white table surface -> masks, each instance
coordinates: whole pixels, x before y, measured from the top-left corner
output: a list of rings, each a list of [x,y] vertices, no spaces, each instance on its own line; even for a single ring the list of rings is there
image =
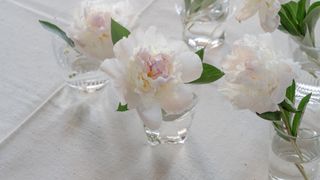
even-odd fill
[[[109,87],[94,94],[81,93],[67,87],[63,88],[54,96],[33,116],[20,127],[21,122],[33,111],[56,89],[63,83],[59,67],[56,63],[52,51],[50,35],[39,26],[37,19],[46,19],[54,17],[62,19],[68,16],[68,12],[75,6],[78,0],[57,0],[53,1],[45,0],[0,0],[0,62],[0,79],[2,86],[0,90],[0,144],[0,180],[91,180],[120,179],[204,179],[227,180],[267,180],[267,173],[269,138],[269,123],[260,119],[253,113],[246,111],[236,111],[218,92],[215,84],[196,86],[194,88],[200,99],[193,124],[189,133],[189,138],[184,145],[163,145],[151,147],[147,144],[142,124],[134,110],[124,113],[117,113],[110,105]],[[182,25],[179,18],[175,11],[174,0],[157,0],[144,12],[138,22],[140,26],[146,27],[154,25],[168,35],[174,38],[181,38]],[[255,34],[261,32],[256,17],[239,25],[233,18],[229,19],[226,25],[227,38],[226,43],[222,48],[208,50],[205,57],[205,61],[217,65],[226,52],[231,42],[240,37],[245,33]],[[281,42],[280,47],[286,42],[286,37],[277,31],[274,35],[277,42]],[[149,0],[134,0],[138,9],[144,6]]]

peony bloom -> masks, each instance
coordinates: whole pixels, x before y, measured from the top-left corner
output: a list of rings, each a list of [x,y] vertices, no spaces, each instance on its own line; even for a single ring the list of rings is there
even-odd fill
[[[261,26],[265,32],[272,32],[279,26],[280,22],[280,18],[278,14],[281,8],[281,4],[288,2],[287,0],[245,0],[244,5],[237,14],[236,19],[241,22],[251,17],[257,13],[258,12],[259,13],[260,23]]]
[[[160,126],[162,119],[162,109],[167,113],[180,113],[185,111],[192,104],[193,96],[193,92],[184,83],[190,82],[199,78],[202,72],[202,63],[199,57],[188,48],[183,41],[177,41],[166,39],[163,35],[159,33],[155,27],[151,27],[145,31],[139,29],[131,33],[130,37],[120,40],[114,47],[114,51],[116,59],[111,59],[105,60],[101,66],[102,70],[109,75],[123,102],[128,104],[129,109],[136,109],[141,118],[148,127],[156,129]]]
[[[278,110],[278,104],[284,100],[287,87],[290,86],[294,78],[295,72],[299,66],[288,59],[282,57],[273,50],[274,45],[272,43],[271,34],[262,34],[264,35],[255,36],[245,35],[244,38],[237,41],[233,44],[232,53],[226,57],[222,64],[222,68],[225,73],[225,82],[220,85],[219,89],[225,96],[229,98],[234,105],[241,109],[248,109],[254,112],[260,113]]]
[[[69,30],[69,37],[75,41],[76,47],[81,52],[91,57],[96,59],[101,60],[114,57],[112,40],[111,33],[111,17],[124,26],[130,28],[131,24],[129,22],[133,21],[135,17],[134,11],[128,1],[122,1],[118,3],[111,5],[108,3],[100,1],[87,1],[82,4],[81,10],[77,12],[74,17],[74,22],[71,26]]]

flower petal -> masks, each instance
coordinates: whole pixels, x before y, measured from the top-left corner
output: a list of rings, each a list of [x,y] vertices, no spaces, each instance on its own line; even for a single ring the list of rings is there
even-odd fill
[[[281,7],[279,3],[273,3],[271,7],[263,6],[259,11],[260,24],[264,31],[267,32],[271,32],[275,31],[278,26],[279,26],[280,22],[280,18],[278,14],[279,11]]]
[[[162,109],[166,111],[167,113],[172,114],[172,113],[177,114],[184,112],[187,109],[192,105],[193,98],[194,96],[191,90],[185,85],[178,85],[180,86],[171,87],[163,91],[159,99],[161,104]]]
[[[183,82],[187,83],[197,79],[200,77],[203,70],[201,59],[195,53],[191,52],[185,52],[176,56],[176,59],[181,63],[182,67],[181,66],[182,78]]]
[[[260,35],[255,38],[247,36],[234,44],[232,54],[227,56],[223,65],[223,69],[226,75],[224,79],[226,81],[220,84],[219,91],[223,93],[236,106],[241,109],[248,109],[254,112],[262,113],[265,112],[278,110],[278,105],[285,97],[286,88],[290,85],[294,76],[294,69],[293,64],[287,62],[288,60],[282,57],[283,56],[273,49],[271,37],[268,33],[267,35]]]
[[[106,58],[111,58],[114,56],[113,51],[113,46],[111,40],[111,36],[109,30],[103,33],[100,33],[87,30],[82,30],[84,31],[74,32],[70,32],[70,36],[74,41],[77,49],[81,52],[85,54],[90,57],[95,58],[99,60],[102,60]]]
[[[174,51],[178,54],[184,52],[186,52],[190,50],[186,43],[184,41],[178,40],[175,40],[171,41],[172,42],[166,44],[167,48],[171,50],[176,50]]]
[[[156,47],[159,48],[164,48],[168,46],[168,44],[167,40],[163,34],[159,32],[159,31],[155,26],[151,26],[145,31],[140,31],[140,36],[142,40],[143,38],[144,45],[143,43],[144,48]],[[142,32],[144,33],[141,33]]]
[[[244,5],[237,14],[236,17],[237,20],[239,21],[243,21],[251,17],[258,11],[259,5],[259,1],[246,0],[245,4]]]
[[[120,64],[120,63],[117,59],[113,58],[114,59],[107,59],[101,64],[100,69],[104,72],[112,79],[116,79],[120,76],[122,76],[124,72],[123,69],[122,64]]]
[[[128,89],[127,90],[124,95],[125,100],[128,104],[129,109],[134,109],[138,107],[140,105],[141,101],[141,97],[136,93]]]
[[[124,95],[125,91],[126,93],[125,78],[124,80],[125,76],[124,75],[125,73],[122,67],[124,66],[116,59],[106,59],[101,65],[100,67],[101,71],[105,72],[110,79],[111,79],[113,88],[116,95],[120,102],[123,104],[127,103],[125,98]]]
[[[279,64],[277,64],[277,69],[276,67],[274,73],[279,75],[276,77],[278,77],[277,81],[279,85],[277,87],[272,93],[270,98],[275,102],[279,104],[280,103],[285,99],[286,90],[292,83],[294,75],[295,75],[294,72],[293,68],[295,67],[293,63],[291,66],[283,62],[279,62]]]
[[[137,47],[137,40],[135,36],[134,35],[130,35],[128,38],[124,38],[118,41],[114,46],[113,50],[116,58],[118,58],[119,61],[123,61],[123,63],[124,63],[129,60],[133,57],[133,53],[135,47]]]
[[[137,109],[138,114],[143,122],[145,126],[146,126],[151,129],[155,130],[160,128],[162,121],[162,113],[159,104],[155,103],[151,103],[146,106],[140,105]]]

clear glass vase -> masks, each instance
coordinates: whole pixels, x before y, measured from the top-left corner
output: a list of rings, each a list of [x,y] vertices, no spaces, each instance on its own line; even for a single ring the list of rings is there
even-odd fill
[[[149,144],[153,145],[164,144],[183,144],[186,140],[188,131],[192,123],[194,117],[195,109],[198,99],[196,95],[194,95],[192,105],[186,109],[183,113],[177,114],[167,114],[167,113],[163,111],[162,116],[162,121],[161,126],[157,129],[153,129],[149,128],[145,123],[144,125],[145,133],[146,133]]]
[[[299,71],[297,75],[296,82],[297,80],[297,98],[299,99],[303,98],[306,94],[312,93],[311,102],[312,103],[320,104],[320,47],[317,47],[307,46],[298,41],[291,38],[289,39],[290,43],[290,47],[292,54],[293,60],[297,62],[301,65],[302,71]]]
[[[229,0],[184,0],[184,4],[179,12],[182,17],[183,25],[184,26],[183,37],[187,44],[192,48],[196,50],[207,47],[216,47],[221,45],[224,41],[225,37],[225,33],[223,24],[227,17],[229,12]]]
[[[99,70],[102,61],[90,58],[87,57],[68,45],[64,40],[57,36],[53,36],[52,41],[54,54],[55,54],[58,64],[63,70],[63,75],[66,82],[70,87],[89,93],[94,92],[100,89],[106,85],[109,81],[107,77],[104,73]]]
[[[297,137],[293,137],[278,129],[274,126],[272,126],[271,131],[271,145],[269,151],[269,180],[318,180],[319,178],[318,172],[319,166],[320,148],[319,133],[319,129],[313,127],[309,124],[308,126],[303,126],[299,129]]]

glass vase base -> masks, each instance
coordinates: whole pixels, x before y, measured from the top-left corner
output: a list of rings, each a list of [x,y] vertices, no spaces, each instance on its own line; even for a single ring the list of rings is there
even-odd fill
[[[145,126],[146,137],[147,135],[148,142],[150,145],[155,146],[161,144],[184,144],[187,138],[187,129],[183,129],[179,131],[178,131],[177,135],[165,135],[165,136],[160,134],[159,131],[155,130],[152,130],[146,127]]]
[[[282,176],[280,177],[273,175],[269,172],[269,176],[268,180],[305,180],[305,178],[301,177],[291,177],[293,176],[284,177]],[[315,177],[313,178],[308,178],[308,180],[318,180],[319,177]]]
[[[281,168],[284,168],[280,170],[279,167],[269,167],[269,180],[306,180],[299,172],[296,166],[292,164],[286,164],[287,166]],[[317,175],[317,168],[315,169],[309,169],[311,165],[312,166],[317,167],[316,163],[310,162],[306,164],[303,164],[304,167],[307,167],[307,172],[308,180],[318,180]],[[286,173],[285,173],[281,170],[285,169]],[[295,157],[293,158],[297,158],[299,157]]]
[[[307,128],[300,128],[297,137],[289,136],[279,131],[273,135],[272,142],[269,153],[269,179],[272,180],[318,180],[317,175],[318,175],[320,152],[320,146],[319,135],[317,131]]]
[[[103,79],[99,80],[78,80],[66,81],[67,85],[72,88],[82,91],[86,93],[93,93],[97,91],[98,91],[106,86],[109,82],[109,80],[107,79]]]
[[[217,39],[212,40],[212,39],[204,37],[194,37],[196,38],[189,37],[191,38],[185,37],[186,44],[187,43],[193,50],[197,51],[204,48],[208,47],[209,48],[215,48],[221,46],[224,42],[224,34],[223,36]]]
[[[269,174],[269,180],[305,180],[302,178],[297,178],[287,177],[289,178],[278,177],[271,174]]]

